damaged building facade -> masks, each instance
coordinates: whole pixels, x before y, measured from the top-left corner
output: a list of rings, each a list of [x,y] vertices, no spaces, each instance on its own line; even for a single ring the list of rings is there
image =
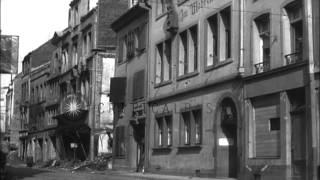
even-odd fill
[[[51,55],[56,47],[52,45],[50,41],[48,41],[33,51],[26,55],[22,63],[21,86],[15,88],[21,88],[20,115],[20,125],[19,138],[20,142],[19,151],[19,157],[24,160],[28,157],[32,157],[33,162],[41,162],[55,155],[52,151],[53,147],[52,140],[45,131],[48,124],[46,120],[46,113],[45,108],[47,93],[46,80],[48,79]]]
[[[78,160],[93,160],[95,156],[112,152],[113,110],[108,96],[110,89],[110,79],[114,73],[115,50],[116,46],[115,35],[109,26],[114,19],[128,7],[127,1],[103,0],[96,1],[82,0],[74,0],[70,3],[68,27],[62,31],[54,33],[54,36],[47,42],[55,48],[50,51],[43,52],[46,56],[46,64],[38,58],[33,58],[34,51],[25,57],[24,66],[25,76],[22,77],[22,87],[27,91],[23,96],[24,99],[21,104],[23,110],[21,114],[24,127],[20,132],[20,138],[24,148],[20,149],[21,153],[21,157],[33,157],[33,162],[42,162],[54,159],[63,160],[72,160],[75,158]],[[38,63],[37,67],[30,66],[30,63]]]
[[[144,169],[149,172],[169,174],[248,179],[263,177],[263,179],[318,179],[320,169],[319,106],[319,0],[256,1],[250,0],[174,0],[170,1],[150,1],[147,49],[147,63],[146,98],[144,128]],[[116,77],[111,85],[111,97],[119,94],[119,98],[112,99],[115,107],[115,125],[120,129],[115,135],[114,149],[115,153],[114,168],[137,168],[137,157],[132,152],[132,147],[136,147],[134,133],[135,123],[142,124],[134,111],[136,103],[131,99],[134,76],[129,73],[134,70],[136,59],[135,53],[129,54],[133,59],[128,58],[128,53],[136,45],[128,33],[134,27],[135,21],[119,29],[120,21],[129,21],[134,10],[129,10],[114,23],[119,45],[116,68]],[[139,6],[135,6],[137,14]],[[127,53],[125,58],[123,52]]]

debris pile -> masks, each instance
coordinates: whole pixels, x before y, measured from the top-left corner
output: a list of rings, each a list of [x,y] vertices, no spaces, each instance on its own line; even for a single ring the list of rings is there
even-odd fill
[[[105,155],[99,156],[94,159],[94,161],[85,161],[81,162],[78,164],[76,164],[72,170],[92,170],[103,171],[108,169],[111,162],[112,155],[111,157],[110,153],[109,155]]]
[[[51,160],[46,163],[43,167],[50,168],[57,168],[74,171],[103,171],[109,169],[112,161],[112,155],[110,154],[105,154],[95,158],[93,161],[85,160],[87,161],[83,161],[75,160],[77,161],[57,160]]]

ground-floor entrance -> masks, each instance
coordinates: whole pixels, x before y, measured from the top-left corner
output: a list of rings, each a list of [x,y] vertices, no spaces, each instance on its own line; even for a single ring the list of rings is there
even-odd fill
[[[216,131],[217,132],[216,155],[216,166],[217,164],[216,173],[216,177],[237,177],[238,155],[237,151],[238,147],[238,142],[237,119],[237,112],[235,102],[230,98],[223,99],[219,108],[217,111],[217,119],[218,119]]]
[[[134,139],[137,145],[136,158],[136,171],[141,172],[145,171],[144,170],[144,165],[145,147],[145,120],[143,117],[141,120],[140,118],[137,122],[135,121],[131,121],[131,125],[133,129],[133,131]]]

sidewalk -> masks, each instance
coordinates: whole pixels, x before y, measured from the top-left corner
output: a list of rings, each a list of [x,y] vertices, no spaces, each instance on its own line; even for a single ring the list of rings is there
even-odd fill
[[[139,178],[143,179],[152,180],[236,180],[238,179],[232,178],[205,178],[190,176],[180,176],[168,175],[158,174],[134,172],[122,171],[111,171],[107,172],[113,175],[117,175],[122,176]]]

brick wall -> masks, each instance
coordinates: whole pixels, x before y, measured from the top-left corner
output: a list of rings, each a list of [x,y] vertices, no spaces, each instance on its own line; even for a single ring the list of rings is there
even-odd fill
[[[116,46],[116,35],[112,30],[110,26],[112,22],[121,16],[128,8],[128,4],[127,0],[99,0],[98,19],[98,25],[97,44],[97,48],[101,48],[104,49],[111,46]]]

